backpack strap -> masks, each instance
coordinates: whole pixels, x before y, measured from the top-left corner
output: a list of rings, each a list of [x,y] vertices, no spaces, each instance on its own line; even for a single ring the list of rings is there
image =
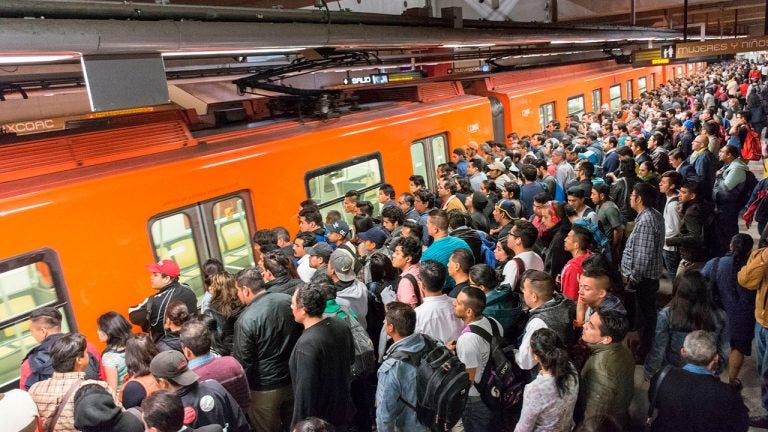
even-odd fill
[[[646,423],[649,425],[652,420],[658,394],[663,381],[671,370],[672,370],[673,366],[668,364],[661,370],[653,388],[649,390],[650,395],[649,405]]]
[[[521,283],[522,274],[526,271],[525,264],[521,258],[517,257],[512,257],[513,261],[516,263],[517,267],[516,277],[515,280],[515,285],[511,288],[516,292]]]
[[[422,298],[418,284],[418,282],[415,277],[411,274],[409,273],[405,273],[400,279],[404,278],[406,279],[412,284],[416,298],[417,298],[417,304],[421,304],[422,302]]]
[[[53,432],[58,421],[66,405],[73,395],[83,381],[83,379],[79,378],[73,383],[71,385],[64,396],[62,398],[54,413],[47,429],[47,432]]]
[[[490,318],[486,318],[491,325],[493,336],[484,329],[478,325],[474,324],[469,324],[468,327],[470,332],[478,335],[491,345],[492,343],[493,337],[500,337],[499,329],[496,323]]]

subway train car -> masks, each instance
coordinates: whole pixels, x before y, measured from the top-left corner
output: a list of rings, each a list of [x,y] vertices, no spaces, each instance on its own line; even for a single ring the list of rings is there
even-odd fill
[[[489,97],[493,110],[495,136],[498,141],[503,132],[517,131],[520,136],[543,130],[551,119],[559,119],[564,128],[564,119],[570,115],[581,115],[586,112],[600,112],[605,104],[613,111],[619,108],[622,100],[630,100],[668,80],[689,74],[704,68],[706,63],[694,63],[671,66],[658,66],[639,68],[617,65],[613,60],[590,63],[552,67],[495,74],[470,82],[468,93]]]
[[[330,120],[302,122],[288,120],[251,123],[228,128],[192,131],[190,117],[184,110],[168,111],[156,115],[119,117],[99,126],[17,138],[0,146],[0,226],[4,237],[0,245],[0,386],[14,386],[23,355],[36,344],[29,332],[28,317],[33,310],[53,304],[65,315],[65,328],[81,332],[96,342],[96,318],[110,309],[126,314],[128,308],[152,293],[145,264],[170,257],[182,268],[181,280],[202,296],[201,264],[210,257],[220,258],[231,273],[254,264],[250,239],[255,229],[282,226],[296,233],[298,202],[310,198],[320,203],[322,210],[341,209],[344,192],[354,188],[373,203],[380,184],[392,183],[397,191],[407,190],[409,175],[422,173],[434,189],[436,165],[448,160],[449,151],[470,141],[482,142],[514,130],[524,133],[536,132],[545,119],[538,120],[536,103],[545,100],[554,104],[552,115],[561,119],[572,110],[568,97],[585,93],[589,98],[595,86],[587,77],[606,73],[579,65],[579,82],[570,84],[567,91],[553,88],[552,79],[537,80],[534,72],[519,90],[512,84],[503,90],[516,93],[504,99],[501,89],[466,95],[460,82],[420,83],[417,100],[373,104],[367,109]],[[622,72],[599,78],[600,86],[617,86],[625,92],[624,78],[635,80],[648,70],[623,67]],[[494,105],[500,102],[506,107],[502,131]],[[530,111],[524,116],[515,101],[526,99]],[[649,87],[666,79],[662,76],[645,84]],[[606,96],[612,87],[604,87]]]

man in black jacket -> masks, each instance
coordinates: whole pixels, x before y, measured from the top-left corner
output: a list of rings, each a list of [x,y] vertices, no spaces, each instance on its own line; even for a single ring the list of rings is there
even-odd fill
[[[151,272],[150,283],[153,289],[158,290],[158,292],[146,298],[138,305],[129,308],[129,318],[131,323],[141,327],[143,331],[150,333],[154,342],[159,341],[165,333],[164,322],[166,307],[174,300],[179,300],[183,302],[191,313],[197,310],[197,299],[195,293],[187,286],[179,283],[180,268],[177,263],[171,260],[162,260],[156,264],[147,264],[147,269]]]
[[[243,366],[251,392],[251,400],[249,415],[255,431],[260,432],[276,431],[286,429],[290,421],[293,399],[288,364],[288,360],[301,331],[301,327],[293,319],[291,312],[291,297],[284,293],[267,291],[260,271],[256,268],[249,268],[239,272],[236,277],[235,284],[239,298],[246,306],[235,324],[233,355]]]
[[[327,420],[339,431],[347,430],[352,418],[352,402],[350,394],[351,370],[355,352],[351,331],[344,321],[336,317],[323,318],[326,302],[325,293],[317,285],[296,289],[291,302],[294,319],[304,327],[304,331],[295,346],[289,361],[291,378],[294,395],[294,404],[292,427],[300,421],[312,416]]]
[[[717,349],[711,334],[700,330],[688,334],[685,339],[681,354],[686,363],[682,369],[674,368],[669,369],[666,375],[662,378],[665,368],[652,377],[649,389],[649,400],[656,407],[658,414],[651,427],[652,431],[658,432],[675,431],[740,432],[747,431],[749,426],[748,411],[741,397],[733,387],[723,382],[712,374],[718,363]]]
[[[666,240],[666,246],[678,246],[681,258],[677,271],[677,275],[689,270],[697,270],[702,268],[708,256],[708,248],[715,246],[706,244],[704,234],[714,215],[714,207],[706,201],[699,199],[699,184],[690,180],[681,186],[679,196],[681,220],[679,233]]]

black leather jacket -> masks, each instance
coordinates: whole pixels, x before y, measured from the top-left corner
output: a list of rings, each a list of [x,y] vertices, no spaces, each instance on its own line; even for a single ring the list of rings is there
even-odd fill
[[[283,293],[275,293],[266,291],[255,298],[242,312],[235,325],[233,350],[232,354],[242,365],[252,391],[260,391],[276,389],[291,384],[288,362],[292,351],[302,331],[302,326],[295,322],[290,306],[292,297]]]

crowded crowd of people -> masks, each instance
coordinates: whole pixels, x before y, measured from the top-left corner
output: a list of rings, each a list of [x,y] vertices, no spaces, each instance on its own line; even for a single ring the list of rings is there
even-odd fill
[[[749,425],[768,429],[767,415],[749,415],[741,396],[741,367],[755,343],[763,406],[768,413],[768,223],[768,182],[755,179],[744,157],[749,141],[766,126],[768,88],[762,66],[733,60],[663,84],[612,110],[550,121],[545,130],[531,135],[510,134],[505,142],[468,143],[452,148],[450,163],[440,164],[434,191],[420,175],[411,176],[407,192],[382,184],[375,203],[364,201],[358,190],[347,191],[342,210],[325,212],[311,199],[300,203],[296,236],[284,227],[257,230],[253,236],[255,266],[230,274],[216,258],[202,265],[206,293],[201,302],[180,279],[180,267],[171,259],[146,266],[154,293],[126,311],[107,311],[98,318],[98,335],[63,332],[61,315],[55,307],[36,310],[30,318],[30,333],[39,342],[20,366],[20,388],[1,395],[0,411],[16,431],[320,431],[427,431],[441,421],[456,431],[616,431],[634,428],[647,419],[630,418],[629,408],[636,390],[635,366],[640,364],[649,383],[650,429],[660,431],[745,431]],[[422,374],[438,350],[460,379],[458,392],[446,391],[448,410],[437,409]],[[753,237],[739,232],[739,218],[749,227],[755,220],[762,239],[755,251]],[[660,279],[672,280],[673,296],[658,309]],[[505,359],[515,377],[499,379]],[[85,339],[95,337],[104,348],[100,351]],[[511,396],[500,403],[493,390]]]

